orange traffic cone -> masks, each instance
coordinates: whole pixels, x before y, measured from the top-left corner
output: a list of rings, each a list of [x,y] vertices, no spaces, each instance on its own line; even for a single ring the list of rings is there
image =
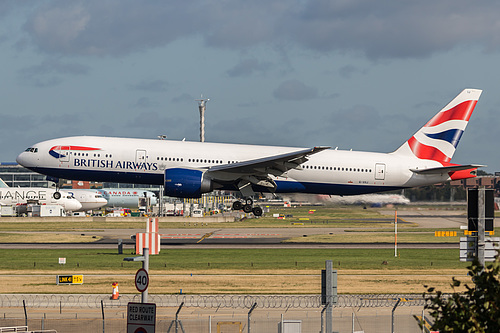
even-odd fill
[[[120,299],[119,298],[118,284],[119,283],[115,282],[112,284],[113,288],[111,299],[114,300]]]

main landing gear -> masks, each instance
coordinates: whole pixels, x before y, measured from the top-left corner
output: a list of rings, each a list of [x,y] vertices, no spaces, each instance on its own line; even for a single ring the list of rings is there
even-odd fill
[[[263,212],[261,207],[257,206],[253,207],[253,200],[250,198],[246,198],[244,204],[240,201],[235,201],[233,204],[232,209],[235,210],[242,210],[246,213],[253,213],[256,217],[261,216],[262,216]]]

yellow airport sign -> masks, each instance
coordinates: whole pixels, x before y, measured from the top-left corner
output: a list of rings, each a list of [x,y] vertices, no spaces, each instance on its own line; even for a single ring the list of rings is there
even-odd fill
[[[83,284],[83,275],[57,275],[57,284]]]

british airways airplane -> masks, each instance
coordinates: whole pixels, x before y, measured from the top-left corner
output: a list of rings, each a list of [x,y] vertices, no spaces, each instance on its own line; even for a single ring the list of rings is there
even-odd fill
[[[164,185],[164,195],[185,198],[196,198],[215,189],[239,191],[247,199],[243,202],[235,201],[232,209],[252,212],[257,216],[262,215],[262,208],[253,206],[252,197],[258,192],[287,193],[307,193],[333,195],[353,195],[380,192],[433,184],[441,182],[475,177],[477,168],[483,165],[461,165],[449,163],[453,155],[482,91],[475,89],[465,89],[410,138],[392,153],[383,153],[344,151],[325,147],[301,148],[160,140],[86,136],[68,137],[39,142],[28,148],[17,157],[17,162],[28,169],[53,177],[66,179]]]

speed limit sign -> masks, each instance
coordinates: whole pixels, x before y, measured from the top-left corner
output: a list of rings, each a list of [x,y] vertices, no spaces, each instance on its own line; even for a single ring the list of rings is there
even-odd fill
[[[148,288],[149,282],[149,277],[147,271],[142,268],[137,271],[137,272],[135,276],[135,285],[137,289],[139,292],[143,292]]]

